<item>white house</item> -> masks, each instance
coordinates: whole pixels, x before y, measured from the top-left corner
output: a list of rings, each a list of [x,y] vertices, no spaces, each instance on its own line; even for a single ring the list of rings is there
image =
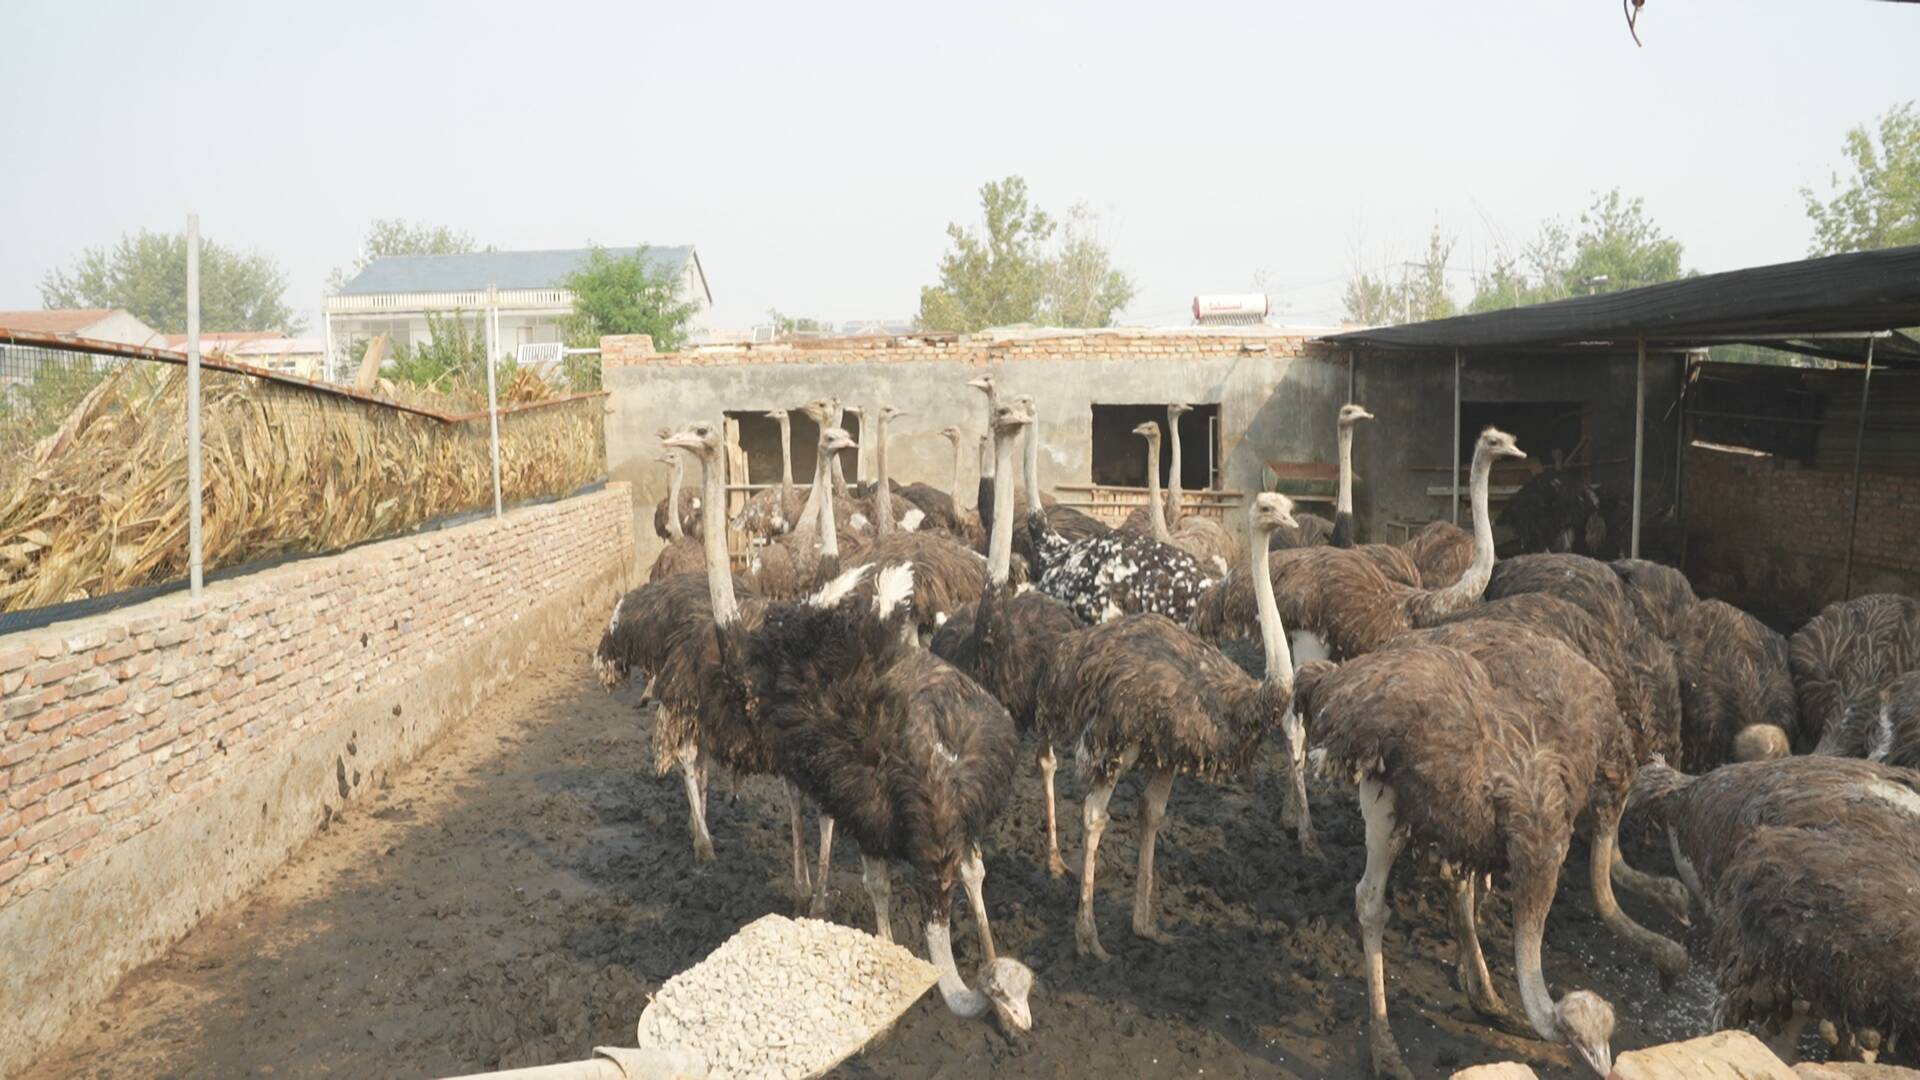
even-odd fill
[[[324,338],[334,371],[340,371],[355,342],[386,333],[391,347],[430,341],[427,314],[478,319],[488,311],[488,288],[493,288],[493,308],[497,313],[499,355],[515,355],[521,345],[561,342],[560,321],[572,313],[573,296],[563,282],[588,262],[590,248],[535,251],[494,251],[455,255],[399,256],[374,259],[339,291],[323,300]],[[705,331],[712,298],[698,256],[692,246],[646,248],[652,266],[680,275],[683,295],[701,306],[691,325],[695,334]],[[607,248],[608,255],[630,257],[638,248]]]

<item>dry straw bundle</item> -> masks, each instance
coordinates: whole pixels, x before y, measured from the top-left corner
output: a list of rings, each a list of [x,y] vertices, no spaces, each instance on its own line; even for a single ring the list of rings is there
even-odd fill
[[[450,422],[336,395],[232,373],[212,371],[203,374],[204,553],[208,571],[280,555],[324,552],[406,532],[435,517],[492,506],[487,416]],[[0,611],[21,610],[178,579],[188,571],[184,371],[151,363],[121,366],[92,389],[54,433],[28,448],[7,450],[0,477]],[[559,400],[501,415],[502,497],[508,502],[569,493],[604,474],[601,400],[590,397]],[[522,399],[536,396],[530,388],[515,387]]]

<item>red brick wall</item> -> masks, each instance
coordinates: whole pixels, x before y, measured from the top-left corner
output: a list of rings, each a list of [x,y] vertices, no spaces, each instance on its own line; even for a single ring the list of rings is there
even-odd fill
[[[487,637],[537,603],[593,580],[633,552],[632,518],[625,484],[601,492],[435,533],[370,545],[336,556],[307,560],[209,587],[201,599],[173,596],[93,618],[0,639],[0,910],[197,800],[219,798],[227,778],[279,753],[374,690],[405,684],[429,666]]]
[[[643,364],[678,366],[784,363],[803,364],[906,362],[925,360],[992,363],[1022,359],[1216,358],[1252,354],[1283,356],[1306,355],[1308,337],[1298,331],[1284,332],[1278,329],[1161,329],[1127,328],[970,335],[933,334],[886,337],[804,339],[772,343],[693,347],[677,353],[655,353],[647,335],[601,338],[602,365]]]

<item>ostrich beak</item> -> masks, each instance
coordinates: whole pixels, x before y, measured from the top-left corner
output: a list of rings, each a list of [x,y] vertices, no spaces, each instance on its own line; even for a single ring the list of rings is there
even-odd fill
[[[701,441],[695,436],[690,433],[683,432],[671,436],[663,441],[663,446],[676,449],[696,450],[702,447]]]
[[[1365,409],[1361,409],[1356,415],[1357,420],[1358,419],[1370,420],[1375,419],[1375,415]]]
[[[1612,1072],[1612,1054],[1609,1046],[1603,1044],[1596,1048],[1580,1045],[1575,1047],[1582,1060],[1601,1077],[1609,1077]]]
[[[967,385],[972,388],[984,392],[988,391],[991,385],[990,381],[984,378],[978,378],[967,381]]]

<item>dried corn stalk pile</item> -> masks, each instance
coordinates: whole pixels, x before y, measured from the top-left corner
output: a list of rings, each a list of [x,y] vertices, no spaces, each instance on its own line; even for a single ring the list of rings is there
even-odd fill
[[[204,562],[208,571],[283,554],[324,552],[404,532],[442,515],[492,506],[487,420],[450,422],[227,372],[203,373]],[[132,364],[108,376],[78,405],[54,434],[0,461],[0,611],[20,610],[177,579],[188,570],[184,371]],[[603,402],[582,398],[501,417],[502,485],[506,502],[568,493],[604,474]]]

